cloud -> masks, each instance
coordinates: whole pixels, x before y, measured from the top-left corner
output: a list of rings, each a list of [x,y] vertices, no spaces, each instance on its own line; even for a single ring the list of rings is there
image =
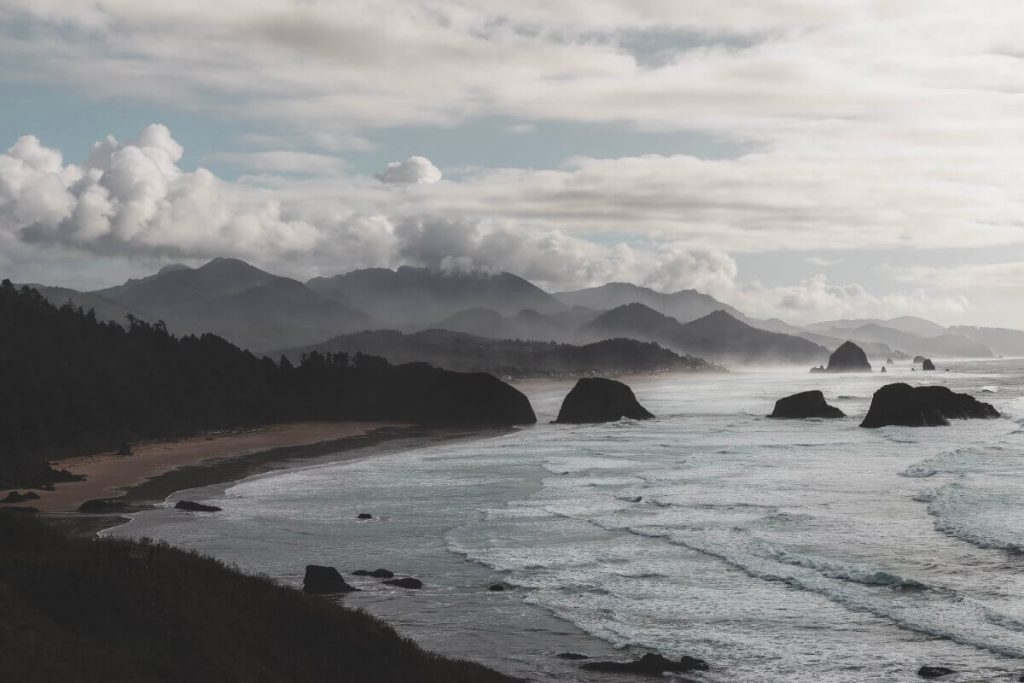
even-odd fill
[[[282,149],[253,152],[222,152],[209,155],[206,160],[222,162],[253,172],[263,172],[305,176],[325,176],[341,174],[345,169],[345,162],[336,156]]]
[[[442,172],[428,159],[421,156],[411,156],[404,161],[389,162],[383,172],[375,176],[382,182],[396,184],[432,184],[441,180]]]

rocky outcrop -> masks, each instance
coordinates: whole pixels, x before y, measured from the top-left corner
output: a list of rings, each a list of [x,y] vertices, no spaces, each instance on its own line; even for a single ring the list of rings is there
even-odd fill
[[[922,362],[922,371],[933,371],[936,369],[934,364],[932,360],[926,357]]]
[[[684,656],[677,661],[670,660],[660,655],[650,653],[637,660],[629,662],[599,661],[585,663],[580,667],[585,670],[609,673],[619,673],[636,674],[660,677],[664,672],[683,673],[694,671],[705,671],[709,669],[709,665],[703,660],[694,657]]]
[[[373,518],[372,514],[368,513],[360,513],[356,516],[358,520],[369,520]]]
[[[222,510],[222,508],[216,506],[208,505],[186,500],[180,500],[174,505],[175,509],[194,512],[218,512]]]
[[[998,411],[990,404],[979,401],[967,394],[954,392],[945,387],[939,386],[912,387],[904,382],[884,386],[874,393],[868,413],[861,424],[862,427],[873,428],[891,425],[914,426],[934,426],[947,425],[949,419],[990,418],[1000,417]]]
[[[23,494],[17,491],[11,491],[6,497],[0,500],[0,504],[10,504],[23,502],[25,501],[38,499],[40,496],[36,493],[32,491],[28,491]]]
[[[358,576],[367,576],[382,579],[389,579],[394,577],[394,573],[389,570],[380,568],[371,571],[362,569],[352,572],[353,575]]]
[[[420,589],[423,587],[423,583],[418,579],[410,577],[402,577],[404,578],[392,579],[383,581],[384,584],[390,585],[407,589]]]
[[[872,369],[865,352],[856,344],[850,341],[846,341],[841,345],[830,355],[827,368],[827,372],[870,372]]]
[[[629,386],[617,381],[603,378],[584,378],[579,380],[564,400],[556,420],[559,423],[592,423],[616,421],[624,417],[635,419],[649,419],[655,416],[640,405]]]
[[[773,412],[767,417],[774,418],[790,419],[809,418],[840,418],[846,416],[841,410],[827,404],[821,391],[813,390],[798,393],[778,400],[775,405]]]
[[[922,678],[929,679],[934,679],[946,676],[957,672],[947,667],[939,666],[930,666],[926,665],[919,668],[917,675]]]
[[[321,594],[344,593],[352,592],[357,590],[345,582],[340,573],[334,567],[315,565],[306,565],[302,591],[312,594]]]

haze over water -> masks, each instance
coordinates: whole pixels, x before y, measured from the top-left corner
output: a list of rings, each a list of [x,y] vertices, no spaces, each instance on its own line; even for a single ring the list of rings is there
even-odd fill
[[[674,375],[629,380],[640,401],[658,416],[652,421],[577,426],[549,425],[571,382],[526,384],[540,423],[505,435],[260,476],[205,495],[225,511],[201,518],[166,510],[143,514],[111,534],[156,537],[298,585],[305,563],[334,564],[342,572],[383,567],[424,580],[423,592],[402,591],[352,577],[361,591],[344,600],[379,615],[431,650],[469,657],[507,671],[541,680],[591,680],[555,655],[567,651],[620,658],[649,651],[707,658],[713,670],[697,679],[713,681],[912,681],[919,665],[945,665],[962,673],[944,680],[1014,680],[1024,668],[1024,511],[1018,499],[1024,487],[1024,361],[938,362],[954,371],[923,374],[902,363],[883,375],[811,375],[803,368],[738,371],[727,375]],[[859,428],[875,388],[898,381],[943,384],[993,403],[1005,416],[997,420],[954,421],[948,428]],[[817,387],[850,417],[831,421],[766,419],[776,398]],[[504,581],[512,590],[493,594],[486,587]],[[376,519],[358,523],[358,512],[371,512]]]

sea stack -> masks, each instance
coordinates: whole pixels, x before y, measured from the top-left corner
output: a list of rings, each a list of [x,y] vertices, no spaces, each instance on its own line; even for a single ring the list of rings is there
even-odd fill
[[[948,419],[994,418],[1001,415],[991,404],[978,401],[968,394],[956,393],[945,387],[939,386],[912,387],[904,382],[884,386],[875,392],[868,412],[860,427],[875,428],[889,425],[912,426],[940,426],[949,424]]]
[[[846,341],[841,345],[830,355],[827,370],[829,372],[871,372],[872,369],[865,353],[858,345],[850,341]]]
[[[564,400],[556,420],[557,423],[592,423],[616,421],[624,417],[634,419],[649,419],[655,416],[640,405],[631,389],[624,383],[604,378],[584,378],[579,380]]]
[[[922,371],[935,371],[935,366],[932,360],[928,358],[924,358],[922,362]]]
[[[777,400],[773,412],[767,417],[785,419],[820,418],[840,418],[846,415],[840,410],[826,403],[822,391],[814,390],[799,393]]]
[[[346,583],[335,567],[315,565],[306,565],[302,591],[312,594],[326,594],[352,592],[358,590]]]

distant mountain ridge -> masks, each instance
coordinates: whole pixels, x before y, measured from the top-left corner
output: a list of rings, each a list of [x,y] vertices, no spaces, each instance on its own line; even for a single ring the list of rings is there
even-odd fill
[[[373,353],[395,364],[422,361],[445,369],[466,372],[488,372],[502,376],[524,377],[535,376],[576,376],[593,374],[610,375],[672,371],[708,371],[721,369],[699,358],[678,354],[654,343],[622,338],[613,339],[582,345],[507,339],[497,340],[446,330],[434,329],[408,334],[391,330],[368,331],[345,335],[308,347],[284,350],[283,354],[297,363],[308,352],[333,353]]]
[[[734,317],[744,319],[744,315],[734,308],[708,295],[692,289],[666,293],[624,282],[613,282],[602,286],[572,291],[559,292],[554,295],[557,299],[568,305],[582,306],[594,310],[609,310],[633,303],[640,303],[651,309],[673,318],[682,323],[686,323],[719,310],[724,310]]]
[[[818,362],[829,355],[827,349],[800,337],[757,329],[739,320],[724,310],[715,311],[703,317],[685,324],[639,303],[632,303],[608,311],[584,327],[582,331],[592,336],[611,335],[647,339],[667,346],[672,349],[710,359],[768,363],[777,362]]]
[[[404,266],[394,270],[379,268],[359,270],[336,276],[313,278],[306,283],[309,288],[322,295],[340,302],[351,302],[387,322],[390,327],[413,328],[429,324],[469,309],[490,309],[505,315],[517,314],[525,308],[544,313],[562,310],[566,307],[551,295],[523,278],[510,273],[450,272]]]

